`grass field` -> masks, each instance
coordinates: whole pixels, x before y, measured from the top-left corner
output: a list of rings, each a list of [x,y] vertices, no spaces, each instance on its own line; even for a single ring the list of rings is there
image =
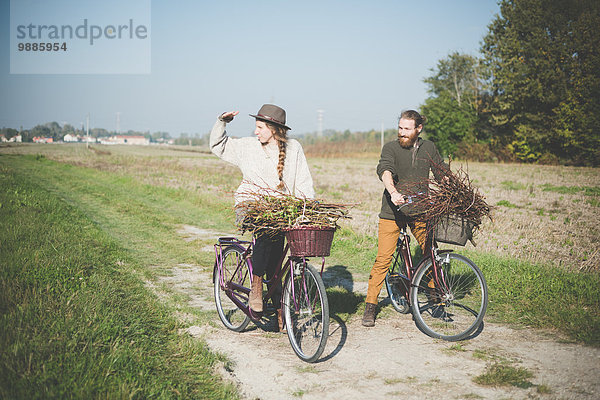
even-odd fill
[[[170,245],[162,226],[170,221],[153,215],[163,204],[143,206],[157,198],[167,201],[169,196],[178,197],[176,191],[153,197],[147,187],[138,187],[126,178],[49,161],[42,156],[16,157],[0,156],[0,178],[2,185],[0,196],[0,230],[2,234],[0,251],[0,399],[61,398],[236,398],[235,390],[214,377],[212,366],[224,360],[209,351],[204,344],[177,333],[180,326],[169,308],[159,302],[147,289],[144,283],[152,273],[150,262],[164,262],[167,267],[177,248],[171,254],[158,247]],[[188,260],[194,252],[190,250],[185,255]]]
[[[452,167],[466,169],[473,182],[487,198],[488,203],[496,207],[493,221],[486,221],[476,238],[477,250],[526,261],[557,266],[573,271],[600,271],[600,250],[596,244],[600,236],[600,170],[593,168],[512,164],[462,163],[455,161]],[[83,145],[62,144],[58,145],[26,145],[0,148],[0,154],[41,154],[53,160],[127,175],[150,185],[186,190],[202,194],[226,197],[232,202],[232,194],[241,179],[240,170],[219,160],[203,148],[178,147],[94,146],[89,150]],[[379,155],[367,152],[354,155],[350,158],[312,158],[307,155],[318,196],[334,202],[359,203],[352,210],[353,219],[344,225],[359,233],[376,237],[377,217],[381,200],[382,185],[374,173]]]
[[[175,233],[183,224],[223,231],[233,231],[232,194],[241,179],[239,172],[202,149],[121,146],[87,148],[82,145],[23,145],[0,147],[0,269],[0,345],[4,350],[1,356],[0,398],[64,398],[66,393],[77,393],[76,397],[192,397],[201,392],[213,398],[236,397],[235,391],[212,375],[214,365],[226,361],[208,351],[202,343],[177,334],[184,322],[176,319],[176,306],[158,299],[147,286],[157,275],[184,263],[211,266],[213,254],[201,250],[212,243],[205,241],[184,242]],[[469,164],[469,173],[491,204],[499,205],[493,223],[487,222],[477,238],[479,247],[459,248],[482,267],[490,288],[490,319],[554,330],[560,336],[596,346],[600,344],[600,279],[597,249],[599,171],[594,169],[482,164]],[[365,282],[375,255],[377,214],[382,189],[374,173],[377,156],[346,159],[308,158],[319,197],[333,201],[358,203],[352,210],[353,218],[338,231],[329,264],[344,268]],[[338,312],[356,314],[363,297],[332,287],[327,291]],[[194,312],[195,323],[215,319],[211,312]]]

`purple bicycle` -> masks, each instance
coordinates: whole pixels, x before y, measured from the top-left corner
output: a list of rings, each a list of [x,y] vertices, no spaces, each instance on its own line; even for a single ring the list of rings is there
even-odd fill
[[[281,301],[282,317],[289,341],[294,351],[301,360],[308,362],[314,362],[319,358],[325,347],[329,332],[329,310],[327,296],[321,274],[306,260],[308,256],[322,256],[322,274],[326,255],[329,255],[329,249],[318,251],[295,251],[290,246],[289,235],[283,255],[270,281],[263,280],[269,288],[263,297],[264,304],[271,298],[276,286],[269,283],[283,281]],[[257,322],[265,313],[274,312],[275,308],[263,307],[264,313],[257,313],[251,310],[248,304],[252,271],[251,253],[253,249],[254,241],[245,241],[232,237],[221,237],[215,245],[215,263],[213,275],[215,301],[219,317],[228,329],[238,332],[244,331],[251,320]]]

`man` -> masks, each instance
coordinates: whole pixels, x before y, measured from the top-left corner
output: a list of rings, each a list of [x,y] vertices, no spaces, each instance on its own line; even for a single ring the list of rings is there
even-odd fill
[[[414,220],[398,211],[398,206],[406,202],[405,195],[421,192],[425,194],[428,192],[428,178],[431,170],[438,179],[447,167],[433,142],[419,138],[424,122],[424,117],[414,110],[408,110],[401,113],[398,125],[398,139],[383,146],[377,169],[377,173],[385,187],[382,198],[382,204],[379,216],[378,245],[378,253],[370,274],[364,315],[362,321],[363,326],[370,327],[375,326],[375,317],[379,294],[389,268],[399,235],[400,229],[409,226],[413,235],[417,240],[424,254],[426,254],[427,236],[427,228],[425,223]]]

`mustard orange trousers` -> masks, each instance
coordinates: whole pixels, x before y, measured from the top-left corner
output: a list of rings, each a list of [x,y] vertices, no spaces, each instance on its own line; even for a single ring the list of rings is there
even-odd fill
[[[380,217],[378,232],[378,252],[369,277],[366,303],[378,304],[378,297],[387,273],[394,253],[396,249],[397,242],[400,232],[400,227],[404,224],[404,229],[407,224],[410,228],[411,232],[418,242],[424,255],[426,253],[427,231],[426,223],[413,221],[400,222],[400,226],[395,220],[381,219]]]

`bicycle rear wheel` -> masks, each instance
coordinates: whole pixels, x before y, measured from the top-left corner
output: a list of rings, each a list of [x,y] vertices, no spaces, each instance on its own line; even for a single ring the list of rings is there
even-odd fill
[[[223,323],[228,329],[239,332],[244,330],[250,321],[250,317],[241,310],[226,293],[224,287],[220,286],[222,281],[225,286],[230,282],[248,288],[250,287],[251,279],[249,267],[247,261],[242,259],[244,249],[237,245],[233,245],[226,248],[223,252],[223,264],[221,269],[215,264],[214,279],[214,295],[217,311],[220,318]],[[231,294],[244,305],[248,305],[248,295],[238,290],[233,290]]]
[[[314,267],[304,262],[293,262],[286,280],[283,296],[283,310],[286,329],[291,346],[299,358],[307,362],[314,362],[319,358],[325,347],[328,336],[329,326],[329,310],[327,297],[324,284],[320,275]]]
[[[430,336],[450,341],[458,341],[466,338],[480,326],[487,308],[488,296],[487,286],[483,275],[479,268],[468,258],[454,253],[445,253],[440,256],[438,275],[436,279],[431,259],[425,262],[417,271],[413,281],[414,285],[410,293],[413,316],[418,327],[424,332]]]
[[[405,278],[406,274],[405,267],[401,256],[398,254],[392,263],[390,269],[386,275],[385,280],[385,284],[389,298],[395,310],[402,314],[406,314],[410,312],[410,307],[406,295],[409,291],[410,286],[410,282]]]

